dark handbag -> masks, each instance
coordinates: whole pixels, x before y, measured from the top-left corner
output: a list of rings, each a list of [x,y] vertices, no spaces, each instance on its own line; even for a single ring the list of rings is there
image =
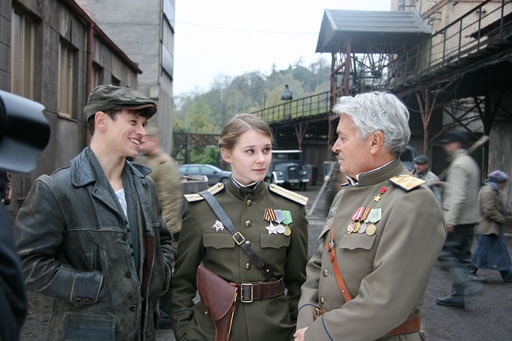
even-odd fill
[[[228,341],[230,336],[232,322],[235,310],[235,303],[237,295],[237,287],[230,284],[220,277],[203,266],[199,264],[197,271],[197,288],[203,304],[205,308],[205,314],[208,315],[214,324],[215,330],[215,341]]]

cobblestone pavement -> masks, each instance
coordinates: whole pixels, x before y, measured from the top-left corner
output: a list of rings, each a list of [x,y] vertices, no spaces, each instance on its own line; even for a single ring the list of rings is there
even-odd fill
[[[438,268],[434,268],[426,293],[424,306],[421,313],[421,322],[429,340],[463,340],[468,341],[487,340],[510,340],[512,336],[512,315],[509,310],[512,305],[512,283],[504,284],[497,271],[479,270],[479,275],[487,278],[488,282],[482,285],[482,293],[469,299],[465,310],[453,308],[442,307],[435,304],[435,298],[449,294],[451,283],[447,274]],[[35,293],[29,293],[29,314],[22,333],[21,341],[44,340],[52,310],[52,301],[46,297]],[[310,186],[308,190],[300,193],[309,197],[307,210],[309,223],[309,251],[310,256],[318,246],[317,238],[323,226],[326,209],[325,200],[319,199],[315,209],[310,215],[309,213],[321,186]],[[157,330],[157,341],[169,341],[175,340],[172,330]],[[510,252],[512,248],[512,224],[508,223],[506,230],[507,242]]]

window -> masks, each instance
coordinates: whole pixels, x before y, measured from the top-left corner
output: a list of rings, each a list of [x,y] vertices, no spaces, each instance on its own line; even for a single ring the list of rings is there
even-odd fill
[[[60,115],[70,118],[75,118],[76,116],[75,106],[76,98],[76,65],[77,63],[76,50],[73,46],[63,39],[61,39],[59,50],[58,90],[58,111]]]
[[[12,44],[11,53],[11,91],[16,94],[23,96],[27,98],[34,99],[35,72],[36,30],[36,25],[33,19],[16,9],[13,9],[12,18],[11,40]]]
[[[99,64],[95,63],[93,63],[93,67],[92,78],[91,83],[92,81],[91,88],[92,89],[99,85],[103,84],[103,69]]]

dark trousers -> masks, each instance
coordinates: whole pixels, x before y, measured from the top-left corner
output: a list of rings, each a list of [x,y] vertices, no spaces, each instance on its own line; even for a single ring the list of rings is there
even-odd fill
[[[450,273],[453,282],[452,287],[452,295],[459,296],[463,296],[470,283],[471,279],[469,275],[471,264],[471,249],[474,239],[474,228],[475,224],[464,224],[462,225],[456,225],[454,233],[448,233],[445,243],[439,257],[440,265]]]

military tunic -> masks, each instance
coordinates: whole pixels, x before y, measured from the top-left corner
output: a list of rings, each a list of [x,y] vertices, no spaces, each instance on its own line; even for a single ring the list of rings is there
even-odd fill
[[[422,181],[410,176],[398,159],[379,169],[360,175],[358,183],[346,186],[339,191],[332,204],[329,215],[320,237],[322,241],[319,247],[307,264],[307,279],[302,288],[297,328],[307,327],[304,340],[373,340],[381,338],[421,308],[427,283],[444,241],[446,232],[440,207],[431,191],[424,185],[408,187],[407,182]],[[359,207],[367,207],[381,211],[381,217],[372,217],[376,230],[362,233],[356,232],[346,233]],[[339,268],[352,298],[348,303],[344,300],[333,273],[333,267],[326,248],[329,241],[331,228],[334,229],[335,250]],[[326,308],[327,312],[314,322],[314,304]],[[401,340],[420,340],[422,335],[418,332],[400,336]],[[389,180],[400,174],[404,175],[397,182],[402,185],[396,185]]]
[[[278,297],[243,303],[237,300],[231,333],[231,340],[288,340],[293,339],[300,289],[305,279],[305,268],[307,261],[307,222],[305,208],[307,198],[277,186],[261,182],[254,191],[248,188],[239,188],[230,180],[226,185],[219,184],[209,189],[230,218],[236,230],[242,233],[249,242],[252,250],[264,261],[271,266],[276,276],[284,278],[287,293]],[[197,194],[186,195],[188,202],[184,216],[177,257],[176,270],[171,287],[172,292],[171,305],[174,332],[178,340],[214,340],[214,325],[204,311],[204,307],[200,301],[194,306],[193,299],[196,294],[196,269],[202,261],[204,266],[227,281],[236,283],[266,281],[265,276],[250,260],[240,247],[234,243],[232,236],[227,229],[220,229],[216,223],[218,219],[206,201]],[[292,222],[288,224],[292,234],[287,236],[283,233],[270,233],[266,227],[271,223],[265,219],[265,211],[269,208],[290,212]]]

